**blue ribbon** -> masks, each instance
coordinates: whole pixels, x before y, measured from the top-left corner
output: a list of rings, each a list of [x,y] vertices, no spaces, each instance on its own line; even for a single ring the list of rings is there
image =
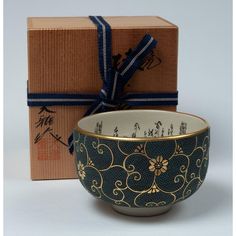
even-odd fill
[[[84,105],[88,106],[91,105],[99,99],[99,96],[96,94],[67,94],[35,93],[28,93],[28,106],[34,107],[41,106],[77,106]],[[127,93],[120,97],[121,101],[129,106],[153,106],[177,105],[178,101],[178,92],[172,92],[170,93]]]
[[[84,105],[91,105],[85,114],[85,116],[99,112],[103,112],[120,108],[121,106],[125,104],[129,106],[146,106],[169,105],[177,105],[178,101],[178,92],[170,93],[133,93],[123,94],[123,90],[125,85],[131,78],[135,72],[141,65],[143,63],[143,59],[147,56],[156,45],[157,41],[150,35],[145,35],[134,50],[130,53],[123,63],[119,68],[114,68],[112,65],[112,37],[110,25],[100,16],[90,16],[90,18],[97,27],[98,37],[99,68],[103,85],[100,91],[99,95],[91,94],[59,94],[43,93],[45,94],[37,93],[28,93],[28,106],[48,106],[63,105],[67,106]],[[73,134],[71,134],[68,140],[69,148],[69,152],[73,153],[74,149],[73,140]]]

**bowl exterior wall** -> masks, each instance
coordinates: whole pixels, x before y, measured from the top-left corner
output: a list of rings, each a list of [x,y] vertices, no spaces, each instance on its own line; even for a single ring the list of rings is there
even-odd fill
[[[205,178],[208,166],[210,130],[209,129],[201,133],[193,136],[175,140],[143,141],[123,141],[97,138],[80,134],[76,129],[74,132],[74,141],[76,157],[76,162],[79,178],[83,186],[94,196],[115,205],[131,207],[154,207],[170,205],[187,198],[197,191],[203,182]]]

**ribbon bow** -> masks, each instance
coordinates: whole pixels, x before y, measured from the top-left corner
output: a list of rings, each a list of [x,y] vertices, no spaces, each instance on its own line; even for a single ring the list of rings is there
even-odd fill
[[[97,101],[93,103],[91,107],[88,110],[85,115],[89,115],[92,114],[116,109],[119,105],[125,102],[122,98],[123,89],[125,85],[133,75],[142,63],[145,56],[149,54],[152,49],[156,46],[157,42],[153,37],[149,35],[145,35],[134,50],[128,56],[123,63],[119,68],[114,68],[112,65],[112,42],[111,28],[109,24],[100,16],[90,16],[90,19],[96,24],[98,33],[99,62],[100,73],[103,81],[103,86],[99,94]]]

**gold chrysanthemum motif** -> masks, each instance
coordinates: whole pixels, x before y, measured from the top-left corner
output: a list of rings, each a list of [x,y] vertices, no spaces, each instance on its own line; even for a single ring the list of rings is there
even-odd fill
[[[85,169],[83,163],[82,165],[81,161],[79,161],[78,166],[78,174],[81,179],[84,180],[84,179],[86,175],[84,169]]]
[[[154,183],[148,192],[149,194],[159,192],[159,190],[155,184]]]
[[[157,158],[156,159],[152,159],[148,162],[150,163],[149,169],[150,171],[155,173],[156,176],[158,176],[167,171],[168,161],[162,158],[164,157],[160,156],[157,156]]]

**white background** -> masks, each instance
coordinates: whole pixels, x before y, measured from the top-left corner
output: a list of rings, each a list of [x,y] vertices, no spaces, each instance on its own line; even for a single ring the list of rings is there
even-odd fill
[[[99,235],[106,235],[113,230],[113,235],[123,233],[123,235],[151,233],[156,235],[160,233],[180,235],[231,235],[231,190],[232,134],[232,93],[231,89],[232,81],[232,64],[231,1],[227,0],[151,0],[147,1],[133,0],[84,1],[80,0],[5,0],[4,7],[4,48],[5,74],[4,78],[5,122],[4,142],[5,212],[5,236],[26,235],[85,235],[95,233]],[[31,182],[29,172],[28,121],[28,109],[26,105],[27,55],[27,40],[26,18],[30,16],[86,16],[88,15],[158,15],[165,18],[179,26],[179,54],[178,77],[179,103],[178,110],[198,115],[208,120],[211,126],[211,141],[210,164],[206,181],[199,191],[189,199],[177,205],[167,214],[162,216],[149,218],[135,218],[122,216],[115,213],[108,207],[102,203],[96,201],[84,191],[77,180],[51,181],[43,181]]]

